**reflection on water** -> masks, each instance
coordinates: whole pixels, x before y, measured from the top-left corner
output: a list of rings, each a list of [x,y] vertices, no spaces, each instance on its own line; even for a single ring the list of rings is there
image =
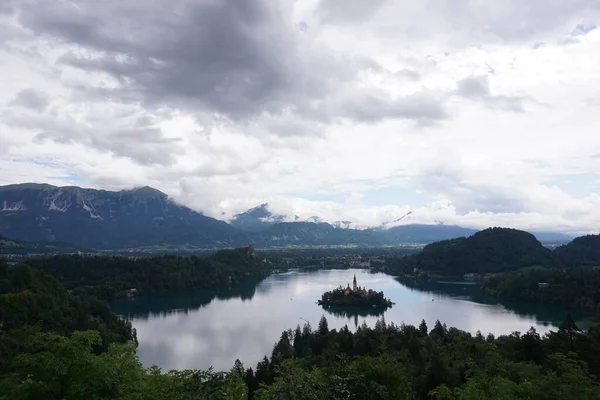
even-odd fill
[[[505,312],[514,314],[527,319],[534,319],[540,324],[548,328],[557,327],[563,322],[567,311],[557,307],[514,301],[500,301],[494,297],[488,296],[483,293],[481,288],[482,282],[474,281],[441,281],[431,280],[427,281],[410,278],[395,278],[402,284],[409,288],[422,293],[428,293],[434,296],[441,298],[463,300],[471,301],[479,304],[495,306],[501,305],[505,308]],[[571,315],[576,318],[580,327],[587,330],[593,320],[576,311],[570,311]]]
[[[322,304],[322,308],[328,313],[327,318],[330,315],[340,318],[346,318],[353,321],[355,329],[356,327],[357,329],[359,321],[359,317],[368,317],[366,316],[379,317],[385,313],[386,309],[385,307],[366,308],[364,307],[343,307],[331,305],[326,306]]]
[[[247,301],[252,299],[262,278],[248,278],[232,286],[224,286],[209,290],[192,290],[170,293],[159,293],[150,295],[142,296],[132,300],[120,300],[110,304],[122,317],[135,320],[152,318],[181,313],[185,314],[208,305],[215,299],[225,300],[230,299],[238,299],[242,301]]]
[[[122,300],[111,305],[116,312],[131,320],[138,332],[140,360],[147,366],[157,365],[164,369],[207,368],[211,366],[218,370],[229,369],[237,358],[252,368],[265,354],[270,354],[282,331],[302,325],[308,320],[315,329],[322,314],[327,317],[330,329],[338,329],[347,324],[352,331],[364,322],[371,326],[383,315],[388,323],[418,325],[423,318],[431,328],[437,320],[466,331],[499,334],[515,331],[526,332],[532,325],[541,333],[546,332],[564,320],[565,310],[524,304],[499,304],[494,300],[481,295],[479,285],[470,283],[400,281],[387,275],[359,270],[329,270],[306,272],[295,271],[272,275],[262,281],[248,280],[231,287],[219,288],[211,291],[201,290],[140,296],[134,300]],[[382,292],[396,304],[386,311],[363,309],[324,309],[315,303],[323,293],[350,282],[355,273],[359,284]]]

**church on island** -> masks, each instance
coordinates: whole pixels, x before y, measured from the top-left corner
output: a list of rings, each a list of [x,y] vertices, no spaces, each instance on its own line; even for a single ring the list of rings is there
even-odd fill
[[[368,294],[367,290],[363,287],[357,286],[357,282],[355,274],[354,276],[353,283],[353,287],[351,288],[349,284],[349,282],[345,290],[346,295],[352,293],[350,292],[358,293],[363,295],[367,295]]]
[[[385,298],[383,292],[378,292],[364,287],[358,286],[355,274],[354,276],[352,288],[351,288],[349,283],[345,289],[341,285],[336,289],[323,293],[320,300],[317,301],[317,304],[328,307],[329,306],[350,306],[373,307],[377,307],[384,308],[391,307],[393,303],[388,299]]]

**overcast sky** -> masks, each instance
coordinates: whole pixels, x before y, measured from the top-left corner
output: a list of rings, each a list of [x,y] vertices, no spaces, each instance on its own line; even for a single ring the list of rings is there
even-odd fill
[[[162,190],[183,204],[221,219],[267,201],[273,211],[307,218],[315,214],[328,221],[349,220],[360,226],[379,224],[412,211],[409,222],[441,222],[479,228],[497,226],[577,232],[597,232],[600,228],[600,33],[600,2],[593,0],[302,0],[103,0],[99,1],[3,0],[0,9],[0,184],[36,182],[117,190],[146,184]]]

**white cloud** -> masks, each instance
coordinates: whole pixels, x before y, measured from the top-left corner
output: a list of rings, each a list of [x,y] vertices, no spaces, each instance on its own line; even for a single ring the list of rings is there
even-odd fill
[[[106,1],[100,6],[27,0],[0,9],[0,60],[4,73],[0,78],[0,184],[33,181],[114,189],[149,184],[208,214],[222,219],[266,201],[275,211],[307,218],[316,214],[329,221],[350,220],[360,227],[393,220],[412,210],[407,222],[443,222],[475,227],[497,225],[578,232],[597,231],[600,221],[598,178],[600,143],[597,107],[600,54],[600,7],[596,1],[477,1],[442,4],[425,1],[381,1],[343,12],[331,2],[248,2],[244,7],[234,2],[211,3],[186,1]],[[193,23],[203,20],[203,12],[223,17],[231,26]],[[390,194],[389,204],[369,205],[367,200],[384,189]],[[589,182],[566,183],[570,175],[589,177]],[[14,5],[20,13],[8,12]]]

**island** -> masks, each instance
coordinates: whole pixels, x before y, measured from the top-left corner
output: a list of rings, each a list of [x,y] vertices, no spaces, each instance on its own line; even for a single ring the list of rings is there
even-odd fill
[[[352,289],[349,284],[344,288],[341,286],[331,291],[325,292],[317,303],[322,306],[327,307],[365,307],[382,308],[386,309],[392,307],[393,303],[388,299],[385,298],[383,292],[377,292],[373,290],[358,286],[357,283],[356,276],[354,276]]]

